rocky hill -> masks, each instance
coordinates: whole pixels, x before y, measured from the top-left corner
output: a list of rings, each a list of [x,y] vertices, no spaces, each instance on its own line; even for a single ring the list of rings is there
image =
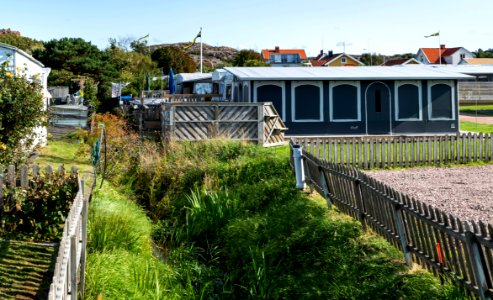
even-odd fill
[[[215,69],[219,67],[230,65],[233,58],[239,51],[233,48],[224,46],[212,46],[204,43],[202,44],[203,50],[203,62],[204,68],[210,68]],[[198,65],[200,62],[200,43],[197,43],[185,50],[194,60]],[[182,48],[189,43],[176,43],[172,44],[166,44],[150,45],[151,52],[155,50],[163,47],[172,45],[181,48]]]

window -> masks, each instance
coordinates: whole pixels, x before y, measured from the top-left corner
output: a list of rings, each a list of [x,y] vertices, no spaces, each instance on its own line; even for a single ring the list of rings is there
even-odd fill
[[[292,84],[291,92],[292,122],[323,122],[323,87],[322,82],[318,81],[312,82],[294,81]]]
[[[395,119],[398,121],[422,121],[422,100],[421,81],[396,81],[395,86]]]
[[[330,82],[329,94],[330,114],[330,121],[335,122],[348,122],[361,121],[361,98],[360,83],[357,81],[341,81],[339,82]]]
[[[253,98],[253,102],[272,102],[275,108],[280,115],[283,121],[286,121],[285,96],[285,81],[254,81]]]
[[[347,58],[346,57],[342,57],[341,59],[341,63],[343,64],[347,63]]]
[[[381,91],[380,89],[376,89],[375,92],[375,112],[378,113],[382,112],[382,106]]]
[[[465,57],[465,53],[461,53],[460,56],[461,59],[464,59]]]
[[[429,103],[428,115],[430,120],[455,120],[455,88],[452,81],[429,81],[428,86],[428,105]]]

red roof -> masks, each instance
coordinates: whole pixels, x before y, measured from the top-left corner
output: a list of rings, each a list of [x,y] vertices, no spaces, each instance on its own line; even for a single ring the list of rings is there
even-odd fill
[[[317,67],[322,66],[330,60],[323,59],[319,60],[315,59],[311,59],[313,60],[310,60],[310,62],[313,67]]]
[[[278,49],[266,49],[262,50],[262,55],[265,60],[271,59],[270,58],[270,54],[298,54],[302,60],[306,60],[307,58],[305,51],[302,49],[280,49],[276,48]]]
[[[446,63],[443,58],[449,56],[453,54],[460,49],[462,48],[460,47],[456,47],[454,48],[420,48],[423,52],[427,58],[431,65],[432,64],[438,64],[440,55],[441,55],[442,59],[442,64],[446,64]]]

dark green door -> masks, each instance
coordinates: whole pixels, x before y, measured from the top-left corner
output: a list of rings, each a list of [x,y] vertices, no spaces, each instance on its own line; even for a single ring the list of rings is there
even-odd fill
[[[366,102],[367,124],[367,134],[387,134],[391,133],[391,110],[390,106],[391,100],[390,90],[388,86],[381,82],[376,82],[370,84],[366,90]]]

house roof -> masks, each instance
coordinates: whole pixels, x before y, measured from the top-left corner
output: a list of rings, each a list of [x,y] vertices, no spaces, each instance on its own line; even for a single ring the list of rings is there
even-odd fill
[[[493,58],[464,58],[463,61],[464,61],[468,64],[479,65],[493,65]]]
[[[310,61],[312,64],[312,66],[317,67],[327,65],[331,63],[341,57],[344,56],[348,57],[356,62],[361,65],[365,65],[363,63],[354,57],[348,54],[344,53],[336,53],[329,56],[330,55],[327,55],[321,58],[317,59],[310,60]]]
[[[300,49],[280,49],[276,48],[278,49],[266,49],[262,50],[262,55],[265,60],[271,59],[270,58],[270,54],[299,54],[301,60],[306,60],[307,58],[305,51],[306,50]]]
[[[24,56],[30,60],[34,63],[40,66],[40,67],[44,67],[44,65],[40,62],[24,51],[14,46],[0,42],[0,48],[3,48],[15,51],[19,53]]]
[[[395,59],[389,60],[382,64],[383,66],[387,66],[404,65],[409,64],[412,62],[414,62],[416,64],[422,64],[414,58],[401,58],[399,59]]]
[[[473,77],[443,68],[432,68],[419,65],[408,65],[404,66],[398,66],[391,68],[380,66],[371,67],[366,66],[355,68],[338,67],[326,68],[313,68],[301,67],[283,68],[261,67],[227,67],[225,69],[237,77],[242,80],[414,80],[463,79],[473,79]]]
[[[491,65],[428,65],[427,67],[432,69],[449,71],[470,75],[489,75],[493,74],[493,66]]]
[[[446,63],[443,58],[452,55],[457,51],[463,47],[456,47],[454,48],[420,48],[420,50],[424,53],[428,60],[431,64],[438,64],[440,63],[439,59],[441,55],[442,61],[441,63]]]

